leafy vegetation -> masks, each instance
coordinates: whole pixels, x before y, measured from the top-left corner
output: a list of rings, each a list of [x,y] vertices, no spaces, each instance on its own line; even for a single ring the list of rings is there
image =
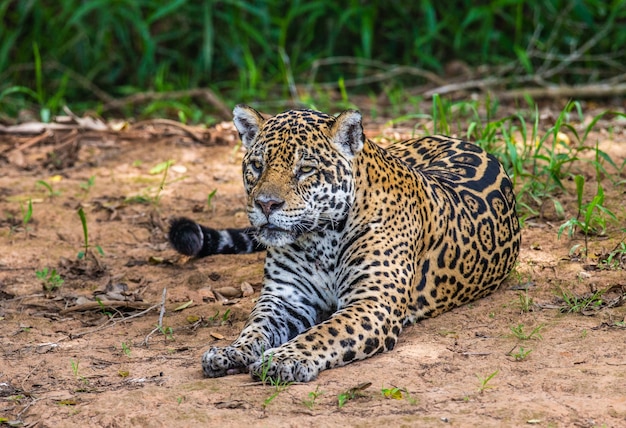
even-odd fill
[[[573,313],[589,311],[598,309],[603,303],[602,295],[604,294],[604,290],[598,290],[583,296],[580,296],[571,291],[561,288],[559,290],[559,296],[563,302],[560,312]]]
[[[92,247],[96,249],[100,255],[104,255],[104,251],[102,250],[101,246],[97,245],[93,246],[89,244],[89,234],[87,222],[86,215],[82,207],[79,207],[77,213],[80,219],[82,227],[83,233],[83,250],[79,251],[77,256],[78,260],[87,258],[91,254],[90,250]]]
[[[484,377],[477,375],[475,376],[477,377],[479,381],[479,385],[477,390],[480,394],[487,390],[490,389],[494,388],[493,386],[488,383],[499,373],[499,370],[497,370]]]
[[[529,333],[524,332],[524,324],[519,324],[516,326],[511,326],[510,329],[512,332],[513,336],[520,340],[531,340],[533,339],[542,340],[542,337],[540,333],[541,329],[546,325],[542,324],[536,327]]]
[[[371,382],[365,382],[353,387],[348,389],[337,395],[337,404],[340,409],[345,405],[347,401],[355,399],[361,397],[365,396],[363,391],[371,386]]]
[[[514,357],[515,361],[521,361],[525,360],[532,351],[532,349],[525,349],[524,347],[520,346],[518,351],[516,352],[511,351],[510,355]]]
[[[42,283],[43,289],[48,292],[55,291],[63,285],[64,281],[55,268],[44,267],[40,270],[35,271],[36,276]]]
[[[433,81],[454,69],[451,58],[470,70],[486,63],[494,67],[493,74],[508,86],[541,80],[542,85],[551,82],[579,83],[620,74],[626,35],[620,26],[626,16],[626,0],[571,2],[564,0],[527,0],[454,4],[426,0],[418,2],[382,1],[277,1],[244,2],[238,0],[194,2],[178,0],[165,4],[155,0],[120,1],[100,0],[85,2],[78,0],[22,2],[0,1],[0,77],[0,110],[12,115],[25,106],[37,105],[42,120],[47,121],[68,102],[77,111],[96,106],[100,112],[118,111],[127,114],[134,112],[112,101],[137,92],[161,93],[192,88],[210,88],[227,100],[250,100],[285,99],[310,105],[322,102],[329,89],[338,90],[342,101],[347,101],[349,92],[386,93],[390,100],[402,96],[402,87]],[[141,111],[144,115],[169,115],[185,122],[211,121],[201,110],[212,106],[204,92],[171,99],[147,98]]]
[[[324,394],[324,391],[319,390],[319,385],[317,385],[315,390],[308,393],[308,399],[304,400],[303,399],[303,403],[309,410],[313,410],[316,406],[317,398]]]

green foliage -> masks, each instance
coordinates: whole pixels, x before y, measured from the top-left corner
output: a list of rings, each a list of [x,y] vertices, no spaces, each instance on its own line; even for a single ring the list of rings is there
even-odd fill
[[[224,98],[241,100],[275,98],[300,100],[298,84],[332,83],[341,90],[343,102],[349,82],[376,74],[383,64],[414,66],[441,74],[452,57],[473,67],[484,63],[510,65],[531,76],[544,65],[548,56],[555,61],[593,40],[592,46],[575,58],[576,64],[597,67],[599,76],[622,69],[614,54],[626,43],[626,34],[620,26],[626,16],[626,0],[575,2],[563,0],[528,0],[454,4],[425,0],[419,2],[383,1],[292,1],[266,0],[255,2],[236,0],[195,2],[176,0],[165,3],[155,0],[120,1],[116,0],[61,0],[55,1],[0,1],[0,71],[0,100],[2,109],[12,115],[25,104],[37,103],[42,119],[49,119],[69,99],[75,104],[99,102],[105,105],[113,98],[148,90],[159,92],[208,86],[225,94]],[[174,105],[153,101],[143,113],[170,111],[185,121],[201,120],[204,116],[187,107],[192,100],[202,106],[205,101],[182,98]],[[589,77],[576,67],[562,67],[544,80],[577,83]],[[425,82],[417,73],[395,75],[393,81],[401,85]],[[374,78],[368,86],[378,91],[381,87]],[[8,97],[21,102],[4,101]]]
[[[122,342],[121,347],[123,353],[128,357],[132,356],[131,355],[131,350],[129,346],[124,342]]]
[[[573,292],[559,287],[559,296],[562,300],[563,304],[561,308],[561,312],[571,313],[584,312],[599,309],[603,303],[602,296],[605,292],[603,290],[599,290],[580,297]]]
[[[20,208],[22,216],[22,223],[24,230],[25,234],[28,236],[29,229],[27,225],[29,225],[28,224],[32,218],[33,213],[32,200],[30,199],[29,198],[27,208],[24,208],[22,204],[20,204]]]
[[[624,237],[610,252],[600,255],[599,260],[599,267],[602,269],[622,269],[626,268],[626,242]]]
[[[529,340],[533,339],[542,340],[542,337],[540,333],[541,329],[545,326],[545,324],[541,324],[533,329],[530,333],[524,333],[524,324],[519,324],[516,326],[511,326],[510,329],[515,337],[520,340]]]
[[[87,385],[89,382],[85,377],[80,374],[79,369],[79,360],[70,359],[70,363],[72,372],[75,378],[80,381],[84,384]]]
[[[406,388],[390,387],[392,388],[381,388],[381,393],[385,398],[390,399],[394,399],[399,400],[405,398],[409,403],[413,405],[417,404],[417,400],[411,396]]]
[[[156,327],[157,331],[163,335],[164,336],[166,340],[174,340],[173,333],[173,328],[170,326],[166,327],[157,324]]]
[[[338,401],[337,403],[339,408],[341,408],[345,405],[347,401],[352,400],[365,395],[363,391],[371,386],[371,382],[364,382],[343,392],[338,395]]]
[[[273,359],[273,352],[266,356],[262,348],[261,364],[260,371],[254,373],[259,379],[263,384],[269,383],[271,379],[269,375],[269,369],[271,368],[271,364]]]
[[[216,208],[212,206],[212,202],[217,192],[217,189],[215,189],[209,193],[207,197],[207,206],[209,209],[214,208],[212,209]]]
[[[90,248],[92,247],[89,243],[89,235],[87,222],[86,215],[82,207],[79,207],[77,213],[80,219],[82,227],[83,233],[83,250],[78,253],[77,257],[79,260],[87,257],[90,252]],[[100,246],[96,245],[95,247],[100,255],[104,255],[104,252]]]
[[[51,183],[49,183],[44,180],[39,180],[34,183],[38,186],[42,187],[47,191],[47,195],[50,200],[51,200],[56,196],[58,196],[62,193],[59,191],[54,189]]]
[[[319,389],[319,385],[317,385],[315,391],[312,391],[308,393],[308,399],[304,400],[303,399],[303,403],[309,410],[313,410],[316,404],[316,401],[318,397],[324,394],[324,391],[320,391]]]
[[[490,374],[485,377],[484,378],[478,375],[476,375],[479,381],[478,392],[481,393],[489,389],[493,389],[493,386],[488,384],[499,372],[499,369]]]
[[[35,272],[37,277],[42,283],[44,290],[50,292],[54,291],[59,288],[63,285],[64,281],[56,270],[55,268],[49,269],[48,267],[44,267],[44,268]]]
[[[584,248],[585,256],[587,253],[589,235],[594,234],[604,234],[606,229],[606,224],[607,218],[616,222],[617,219],[613,212],[603,206],[605,198],[603,187],[598,181],[596,194],[590,202],[583,204],[583,196],[585,180],[582,175],[577,175],[573,178],[576,184],[577,208],[578,213],[576,217],[571,218],[560,226],[558,233],[559,239],[565,230],[568,230],[568,237],[572,237],[576,229],[580,229],[584,236],[585,241]]]
[[[526,313],[532,311],[534,305],[534,301],[532,297],[530,297],[527,290],[523,291],[525,292],[519,292],[518,294],[519,302],[518,302],[520,309],[522,313]]]
[[[509,354],[514,357],[515,361],[521,361],[525,360],[532,351],[532,349],[525,349],[521,346],[520,346],[518,351],[514,353],[512,352]]]
[[[95,176],[90,176],[86,181],[79,183],[79,187],[83,190],[84,194],[84,197],[87,197],[91,189],[95,184]]]
[[[231,310],[227,309],[224,313],[220,315],[220,311],[218,309],[214,315],[207,318],[207,321],[211,323],[218,323],[221,325],[225,325],[229,320],[231,314]],[[270,362],[271,360],[271,356],[267,358],[269,358]]]

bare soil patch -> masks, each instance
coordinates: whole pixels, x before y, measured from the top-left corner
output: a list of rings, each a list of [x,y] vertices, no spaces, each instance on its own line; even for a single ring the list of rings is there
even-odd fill
[[[394,351],[338,369],[325,371],[311,384],[292,384],[283,389],[255,384],[246,374],[205,380],[200,367],[200,355],[211,345],[225,345],[237,336],[259,292],[264,255],[218,256],[196,261],[182,259],[165,243],[168,218],[183,215],[216,227],[247,226],[240,172],[241,155],[231,126],[214,132],[211,145],[203,145],[197,136],[162,129],[142,132],[61,134],[65,139],[0,136],[0,352],[0,424],[31,426],[235,426],[525,426],[626,426],[626,277],[623,268],[599,269],[597,254],[606,254],[624,238],[617,225],[610,225],[605,238],[592,238],[588,260],[569,255],[569,249],[583,237],[556,239],[561,221],[547,208],[543,218],[527,218],[519,266],[500,290],[487,298],[406,328]],[[581,313],[562,313],[561,289],[581,298],[603,290],[604,294]],[[608,205],[622,221],[626,219],[624,185],[604,182]],[[594,136],[619,165],[626,153],[625,134]],[[46,292],[35,272],[53,267],[65,281],[60,288]],[[77,210],[81,206],[86,214],[92,257],[77,259],[83,245],[83,233]],[[173,159],[163,191],[158,191],[163,173],[149,173],[155,165]],[[568,217],[575,214],[576,196],[562,195]],[[591,183],[596,173],[582,162],[578,168]],[[32,219],[23,226],[28,200],[32,200]],[[338,395],[355,395],[339,408]],[[383,135],[387,129],[369,129],[369,136]],[[159,323],[164,288],[166,292],[161,329]],[[40,179],[50,184],[54,192],[36,183]],[[217,188],[209,208],[206,198]]]

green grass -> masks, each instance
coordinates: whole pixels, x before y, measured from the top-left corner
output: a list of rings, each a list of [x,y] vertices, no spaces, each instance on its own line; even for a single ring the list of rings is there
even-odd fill
[[[604,294],[604,290],[600,290],[580,296],[569,290],[560,287],[558,296],[562,301],[561,312],[570,313],[578,313],[596,310],[600,308],[603,304],[602,295]]]
[[[77,211],[79,217],[81,222],[83,234],[83,250],[79,251],[76,257],[80,260],[85,259],[90,255],[94,256],[91,252],[91,247],[95,248],[100,255],[104,255],[104,252],[100,245],[96,245],[94,246],[90,244],[88,227],[86,215],[81,205]]]
[[[489,383],[499,372],[499,370],[497,370],[484,377],[477,375],[475,376],[477,377],[479,381],[479,385],[477,389],[478,392],[482,394],[484,392],[489,389],[493,389],[494,387],[495,386],[489,384]]]
[[[416,2],[350,1],[339,3],[330,0],[285,2],[276,0],[246,2],[239,0],[196,2],[177,0],[165,4],[156,0],[119,1],[115,0],[60,0],[56,2],[0,2],[0,83],[0,111],[14,117],[20,109],[33,107],[46,122],[67,103],[77,112],[91,109],[107,114],[178,117],[185,122],[213,123],[217,109],[203,97],[184,96],[165,102],[153,99],[115,109],[107,107],[112,100],[135,93],[150,91],[158,93],[208,86],[226,100],[264,102],[281,99],[281,104],[302,103],[323,108],[329,106],[329,89],[338,90],[341,105],[350,105],[352,93],[385,93],[396,107],[409,99],[402,96],[403,88],[427,83],[424,73],[411,72],[413,67],[441,76],[452,57],[473,69],[486,63],[496,70],[508,70],[506,85],[532,82],[532,77],[548,68],[545,83],[581,83],[622,73],[618,47],[626,45],[626,34],[620,26],[626,16],[626,0],[573,2],[563,0],[488,2],[476,6],[468,1],[451,8],[446,3],[427,0]],[[573,63],[560,65],[559,60],[575,50],[579,52]],[[405,72],[392,74],[399,66],[407,66]],[[377,75],[393,72],[385,79],[376,79]],[[596,73],[581,73],[583,67]]]
[[[58,272],[53,268],[45,267],[35,272],[37,278],[41,281],[44,291],[52,292],[58,289],[63,285],[64,281]]]
[[[519,324],[516,326],[511,326],[510,328],[512,335],[518,339],[523,341],[535,339],[538,340],[542,340],[542,336],[541,336],[540,332],[546,324],[541,324],[533,329],[530,333],[524,331],[525,328],[523,324]]]

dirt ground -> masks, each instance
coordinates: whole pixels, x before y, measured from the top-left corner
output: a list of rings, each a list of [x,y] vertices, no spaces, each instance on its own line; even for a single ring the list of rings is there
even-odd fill
[[[535,425],[543,427],[626,427],[626,289],[625,258],[617,269],[598,269],[598,254],[607,253],[624,238],[619,225],[610,224],[605,237],[592,238],[588,260],[569,255],[570,248],[583,242],[582,236],[556,238],[561,221],[547,208],[543,217],[528,217],[525,222],[519,266],[499,291],[479,301],[406,328],[395,350],[348,366],[324,372],[312,383],[276,386],[255,384],[247,374],[205,380],[200,367],[200,356],[210,345],[226,345],[237,336],[259,292],[264,255],[217,256],[195,261],[181,258],[166,244],[167,220],[182,215],[216,227],[247,225],[240,171],[241,152],[236,146],[236,137],[230,124],[211,131],[210,144],[200,144],[196,135],[156,123],[121,132],[55,132],[45,138],[0,136],[0,425],[35,427],[84,426],[119,427],[250,426],[293,427],[358,426],[489,427]],[[611,134],[598,131],[592,138],[620,164],[626,159],[626,132],[616,127]],[[604,179],[607,203],[625,226],[624,174],[619,185]],[[581,298],[603,290],[603,296],[581,313],[563,313],[562,290]],[[90,246],[87,259],[76,257],[83,248],[83,231],[77,211],[81,206],[86,216]],[[45,268],[54,269],[65,282],[59,287],[35,274]],[[568,218],[575,214],[576,198],[572,192],[562,195]],[[397,137],[402,131],[373,126],[367,135]],[[162,192],[158,190],[164,174],[150,169],[172,159]],[[590,181],[596,177],[592,169],[582,161],[578,167]],[[33,217],[24,225],[30,199]],[[339,396],[349,398],[340,408]]]

